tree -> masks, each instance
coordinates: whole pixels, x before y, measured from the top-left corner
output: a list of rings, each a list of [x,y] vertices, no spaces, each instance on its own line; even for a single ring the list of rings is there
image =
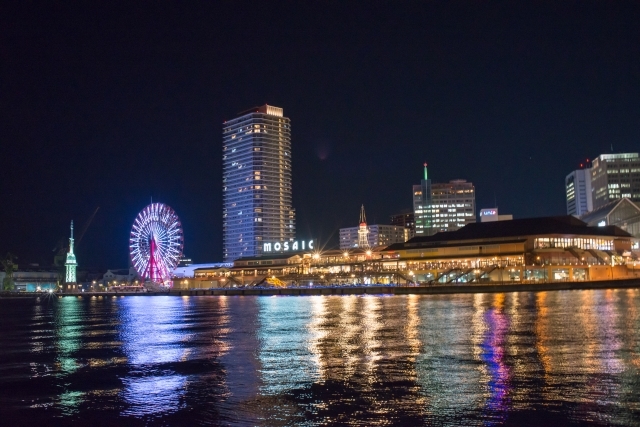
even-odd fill
[[[18,258],[11,253],[7,253],[6,258],[0,262],[4,268],[5,274],[2,285],[2,289],[6,291],[10,291],[14,289],[13,274],[17,268],[17,264],[14,263],[13,260]]]

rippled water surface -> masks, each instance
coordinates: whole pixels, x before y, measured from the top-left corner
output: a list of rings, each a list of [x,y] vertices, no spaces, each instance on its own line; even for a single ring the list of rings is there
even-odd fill
[[[51,298],[33,302],[0,299],[0,424],[7,425],[390,425],[470,425],[552,426],[557,425],[640,425],[640,290],[607,290],[434,296],[186,297]]]

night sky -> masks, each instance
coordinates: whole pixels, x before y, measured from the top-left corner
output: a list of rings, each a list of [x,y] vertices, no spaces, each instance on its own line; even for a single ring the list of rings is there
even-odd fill
[[[76,250],[80,268],[122,268],[128,266],[128,236],[134,217],[151,199],[171,205],[183,221],[186,254],[198,262],[219,262],[222,257],[222,122],[251,107],[267,103],[283,108],[292,125],[293,198],[299,238],[312,238],[337,246],[338,228],[357,225],[360,205],[364,203],[369,223],[389,223],[389,215],[411,207],[411,186],[419,183],[426,160],[433,183],[465,178],[476,185],[478,209],[498,205],[500,212],[517,218],[565,214],[564,177],[586,159],[603,153],[640,151],[640,2],[315,2],[17,2],[0,4],[0,255],[12,251],[21,263],[51,264],[58,240],[67,238],[70,219],[80,231],[96,208],[100,208]]]

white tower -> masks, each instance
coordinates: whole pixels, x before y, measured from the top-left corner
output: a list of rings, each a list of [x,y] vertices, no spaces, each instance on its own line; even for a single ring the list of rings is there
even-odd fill
[[[65,265],[66,270],[65,283],[76,283],[76,268],[77,266],[76,257],[73,251],[74,247],[73,228],[73,221],[71,221],[71,236],[69,240],[69,251],[67,254]]]
[[[365,212],[364,207],[362,204],[360,215],[360,220],[358,232],[358,247],[360,248],[369,249],[369,242],[368,238],[369,230],[367,226]]]

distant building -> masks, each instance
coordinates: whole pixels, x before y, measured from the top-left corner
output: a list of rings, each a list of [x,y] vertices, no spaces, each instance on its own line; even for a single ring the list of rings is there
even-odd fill
[[[475,202],[475,189],[472,183],[465,180],[453,180],[448,183],[439,184],[435,183],[431,185],[431,202],[429,214],[431,218],[431,231],[426,235],[432,235],[438,232],[454,231],[459,229],[470,223],[476,223]]]
[[[401,243],[405,241],[405,228],[400,226],[388,225],[367,225],[368,232],[367,236],[368,240],[368,246],[371,248],[388,245],[395,243]],[[362,247],[359,244],[359,233],[360,227],[352,227],[348,228],[340,228],[340,249],[344,250],[345,249]]]
[[[354,248],[366,249],[373,248],[380,246],[387,246],[391,244],[405,241],[405,229],[403,226],[391,225],[367,225],[363,206],[362,205],[360,215],[359,226],[346,228],[341,228],[339,232],[340,244],[340,249],[343,250]]]
[[[640,238],[640,207],[628,198],[624,198],[620,200],[615,200],[597,209],[582,216],[580,219],[585,222],[590,226],[617,226],[637,238]]]
[[[223,257],[226,262],[242,257],[262,255],[264,243],[283,242],[293,241],[295,237],[295,212],[292,205],[290,120],[283,116],[283,108],[264,105],[242,113],[237,117],[224,123],[223,128]]]
[[[107,285],[111,282],[117,282],[113,284],[129,283],[133,282],[138,276],[136,271],[134,267],[130,267],[129,269],[112,270],[108,270],[103,276],[102,280],[103,284]]]
[[[593,206],[594,210],[604,206],[613,201],[628,197],[632,202],[640,202],[640,158],[638,153],[622,153],[620,154],[603,154],[593,160],[591,171],[591,186]]]
[[[406,241],[415,236],[415,217],[413,211],[410,210],[408,211],[392,215],[391,216],[391,225],[400,226],[405,227],[405,241]]]
[[[56,268],[43,268],[36,264],[22,265],[18,266],[17,270],[13,272],[12,277],[15,291],[24,292],[56,291],[60,277],[60,271]],[[6,274],[5,272],[0,272],[0,284],[3,281]]]
[[[580,216],[592,210],[593,210],[593,205],[591,185],[591,168],[582,169],[576,170],[567,175],[565,179],[566,205],[568,215]]]
[[[413,185],[412,189],[413,197],[414,224],[415,236],[423,236],[432,234],[432,225],[431,210],[430,210],[432,194],[431,185],[431,181],[428,177],[427,163],[424,163],[424,177],[419,185]]]
[[[470,223],[476,223],[475,204],[475,189],[472,183],[465,180],[453,180],[448,183],[432,183],[427,174],[427,166],[425,162],[424,167],[424,178],[419,185],[413,185],[413,194],[415,229],[415,236],[429,236],[439,232],[456,230]]]
[[[178,267],[186,267],[192,265],[193,263],[192,259],[187,257],[183,255],[180,259],[178,263]]]
[[[499,221],[512,220],[514,216],[509,214],[507,215],[498,215],[498,208],[486,208],[480,210],[480,222],[488,222]]]

